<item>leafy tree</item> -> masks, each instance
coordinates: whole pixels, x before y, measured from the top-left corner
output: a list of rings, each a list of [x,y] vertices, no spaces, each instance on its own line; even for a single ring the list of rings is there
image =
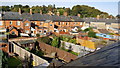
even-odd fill
[[[88,33],[88,37],[91,37],[96,38],[96,33],[92,31],[89,31]]]
[[[10,11],[10,7],[8,6],[3,6],[1,7],[0,7],[2,10],[3,11]]]
[[[76,44],[76,39],[70,39],[69,42],[72,43]]]
[[[52,41],[51,45],[58,48],[60,47],[60,38],[58,37],[54,37],[54,39]]]

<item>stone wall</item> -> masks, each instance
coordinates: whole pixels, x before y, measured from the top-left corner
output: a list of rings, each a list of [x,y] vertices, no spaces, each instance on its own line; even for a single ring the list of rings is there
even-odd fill
[[[33,58],[33,64],[34,62],[33,66],[37,66],[45,63],[45,64],[49,65],[48,61],[45,60],[37,56],[32,53],[31,53],[20,47],[13,43],[12,43],[14,46],[14,53],[16,53],[21,57],[24,59],[26,58],[24,57],[28,57],[32,56]]]

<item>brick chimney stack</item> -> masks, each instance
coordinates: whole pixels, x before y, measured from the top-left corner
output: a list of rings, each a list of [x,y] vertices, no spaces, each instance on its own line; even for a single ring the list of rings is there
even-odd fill
[[[79,17],[82,15],[78,14],[76,15]]]
[[[52,15],[53,14],[50,10],[48,13],[48,15]]]
[[[40,10],[40,14],[42,14],[42,10]]]
[[[57,12],[56,15],[59,16],[60,16],[60,12]]]
[[[21,15],[21,8],[19,8],[19,15]]]
[[[67,16],[67,12],[64,12],[63,15],[66,16]]]
[[[97,19],[100,19],[100,15],[97,15]]]
[[[30,9],[30,15],[32,15],[32,9]]]

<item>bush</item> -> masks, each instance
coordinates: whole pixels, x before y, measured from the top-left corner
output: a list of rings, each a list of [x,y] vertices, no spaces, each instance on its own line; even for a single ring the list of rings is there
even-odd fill
[[[96,38],[96,33],[92,31],[89,31],[88,33],[88,37],[91,37]]]
[[[40,34],[36,34],[37,37],[40,37]]]

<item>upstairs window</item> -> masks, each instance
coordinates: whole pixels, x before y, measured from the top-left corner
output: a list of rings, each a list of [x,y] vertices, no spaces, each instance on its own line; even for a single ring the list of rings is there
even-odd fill
[[[3,25],[2,21],[0,21],[0,25]]]
[[[12,21],[10,21],[10,25],[12,25]]]
[[[25,26],[29,26],[28,22],[27,24],[26,22]]]
[[[29,33],[29,30],[25,30],[25,33]]]
[[[19,26],[20,25],[20,21],[17,21],[17,25]]]
[[[68,23],[65,24],[68,25]]]
[[[52,26],[52,24],[49,25]]]
[[[42,23],[44,22],[40,22],[40,25],[44,24]]]
[[[58,22],[58,25],[60,25],[60,22]]]

